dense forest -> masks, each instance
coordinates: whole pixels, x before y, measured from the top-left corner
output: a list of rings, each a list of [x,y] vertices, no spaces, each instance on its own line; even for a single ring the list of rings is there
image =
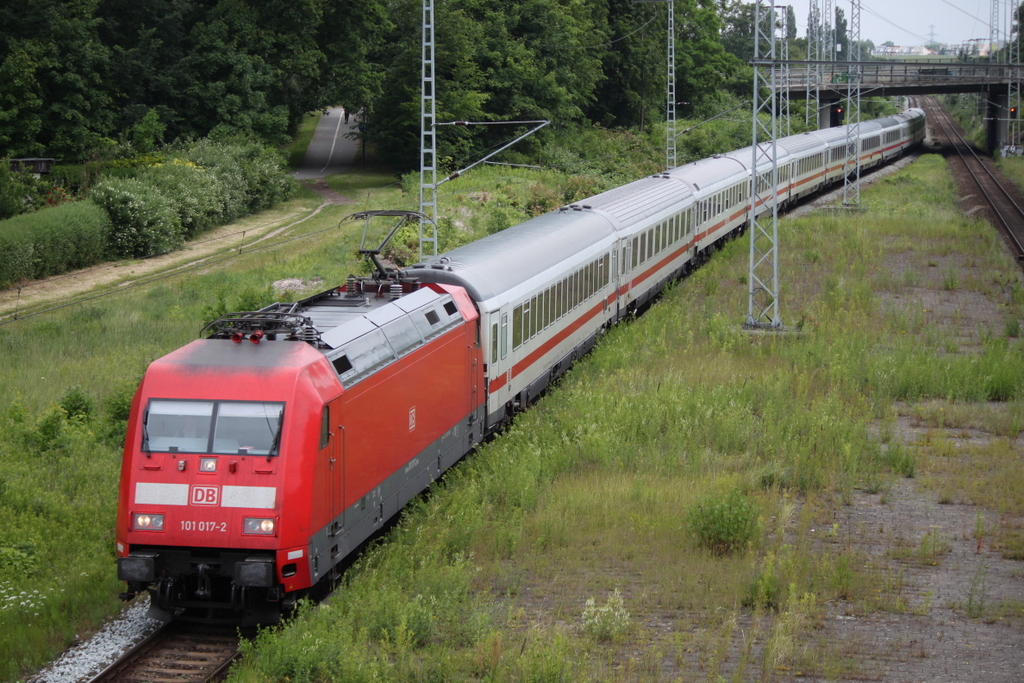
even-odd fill
[[[0,157],[48,156],[73,164],[92,157],[112,141],[140,146],[207,136],[223,139],[241,134],[275,145],[287,139],[308,112],[337,104],[362,113],[367,135],[384,160],[402,169],[415,165],[418,136],[422,4],[417,0],[6,0],[0,44]],[[500,120],[549,119],[558,127],[578,125],[641,129],[664,117],[666,5],[625,0],[511,0],[502,4],[477,0],[442,0],[436,4],[438,120]],[[678,98],[681,116],[726,91],[744,95],[750,83],[744,62],[749,53],[751,4],[719,0],[676,0]],[[462,129],[440,141],[439,158],[461,158],[508,135],[508,131]]]

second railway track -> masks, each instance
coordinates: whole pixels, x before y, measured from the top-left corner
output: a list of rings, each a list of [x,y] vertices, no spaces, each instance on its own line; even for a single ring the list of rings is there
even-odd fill
[[[933,128],[940,145],[947,151],[952,163],[959,165],[984,199],[984,208],[992,221],[1002,232],[1006,242],[1020,265],[1024,268],[1024,209],[1014,195],[1016,190],[1007,189],[1007,181],[1001,178],[991,159],[981,157],[960,133],[959,127],[948,113],[930,98],[920,98],[921,105],[928,113],[928,120],[934,124]],[[972,192],[973,188],[961,186],[961,190],[966,194]]]

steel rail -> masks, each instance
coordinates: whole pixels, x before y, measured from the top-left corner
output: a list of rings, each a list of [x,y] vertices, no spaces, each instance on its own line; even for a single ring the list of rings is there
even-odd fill
[[[971,146],[956,129],[948,113],[931,101],[930,108],[936,115],[934,119],[951,143],[966,169],[985,198],[992,213],[996,217],[1017,250],[1016,258],[1020,260],[1024,259],[1024,246],[1015,232],[1019,231],[1024,232],[1024,212],[986,163],[978,155]],[[978,167],[980,168],[1005,199],[1005,203],[996,199],[982,181]],[[1016,211],[1015,216],[1011,211],[1009,215],[999,208],[1001,203],[1005,207],[1007,202]],[[963,152],[965,147],[970,156]]]

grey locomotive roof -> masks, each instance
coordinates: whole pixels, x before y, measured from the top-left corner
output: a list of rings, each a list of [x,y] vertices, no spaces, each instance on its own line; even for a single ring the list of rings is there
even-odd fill
[[[485,301],[510,290],[536,275],[559,263],[578,255],[586,245],[595,243],[615,233],[608,219],[593,211],[567,209],[548,213],[443,254],[427,262],[411,266],[407,272],[423,281],[453,284],[465,287],[475,301]]]

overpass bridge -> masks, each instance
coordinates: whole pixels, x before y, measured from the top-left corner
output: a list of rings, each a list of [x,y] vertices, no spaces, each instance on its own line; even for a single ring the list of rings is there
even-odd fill
[[[818,128],[830,127],[832,106],[844,100],[855,85],[858,73],[861,97],[883,97],[901,95],[923,95],[957,93],[985,93],[988,104],[986,142],[992,151],[1008,140],[1008,120],[1017,113],[1010,112],[1010,89],[1019,90],[1019,85],[1024,78],[1024,65],[952,61],[822,61],[756,60],[751,63],[758,66],[782,68],[789,72],[783,83],[777,80],[777,89],[793,100],[818,99]]]

